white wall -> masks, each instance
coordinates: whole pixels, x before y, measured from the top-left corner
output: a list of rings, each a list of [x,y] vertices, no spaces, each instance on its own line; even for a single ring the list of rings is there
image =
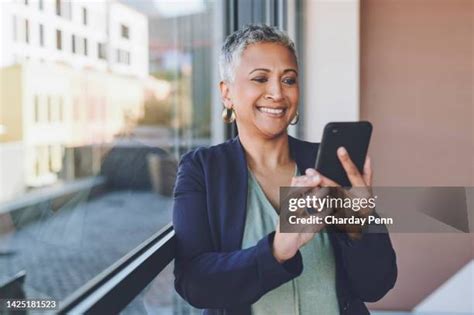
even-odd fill
[[[326,123],[332,121],[351,121],[359,119],[359,0],[305,0],[305,7],[304,39],[305,49],[304,53],[305,91],[303,96],[305,104],[304,113],[304,140],[319,142]]]

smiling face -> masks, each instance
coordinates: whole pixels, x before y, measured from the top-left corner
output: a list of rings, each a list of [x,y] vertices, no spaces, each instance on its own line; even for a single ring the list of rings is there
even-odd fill
[[[245,49],[235,70],[235,76],[233,82],[221,82],[221,92],[224,104],[228,108],[233,107],[236,113],[236,121],[240,133],[245,132],[257,136],[262,136],[266,138],[272,138],[285,133],[289,124],[296,114],[299,95],[297,64],[295,57],[289,49],[282,45],[275,43],[258,43],[250,45]]]

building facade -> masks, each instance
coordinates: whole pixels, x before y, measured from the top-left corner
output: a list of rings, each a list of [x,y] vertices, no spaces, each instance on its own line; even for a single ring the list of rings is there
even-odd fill
[[[2,24],[1,34],[2,48],[2,53],[0,57],[0,66],[8,66],[30,59],[53,62],[61,62],[76,68],[90,68],[141,77],[146,77],[148,73],[148,21],[146,16],[123,4],[113,0],[81,1],[47,0],[11,0],[2,2],[1,6]]]
[[[110,141],[119,133],[123,132],[129,122],[137,119],[142,113],[148,78],[148,21],[146,16],[116,1],[13,0],[1,2],[0,39],[2,47],[0,58],[0,154],[0,170],[2,176],[0,200],[5,200],[22,193],[29,187],[38,187],[54,183],[58,180],[61,171],[67,173],[74,161],[66,152],[72,148],[97,144]],[[68,180],[75,176],[63,175]]]

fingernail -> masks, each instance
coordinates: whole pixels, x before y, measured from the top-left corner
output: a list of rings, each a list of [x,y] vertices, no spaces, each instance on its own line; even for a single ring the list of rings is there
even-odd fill
[[[320,176],[318,175],[313,175],[315,176],[311,176],[311,180],[314,182],[319,181],[320,180]]]
[[[346,149],[343,147],[339,147],[337,151],[339,155],[346,155],[347,153]]]
[[[313,169],[311,168],[307,168],[309,169],[306,169],[306,174],[309,175],[315,175],[316,173],[317,172]]]

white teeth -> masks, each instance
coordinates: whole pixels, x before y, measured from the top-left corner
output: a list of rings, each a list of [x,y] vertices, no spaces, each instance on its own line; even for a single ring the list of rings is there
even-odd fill
[[[258,108],[263,112],[274,114],[279,114],[283,113],[283,109],[277,109],[262,107]]]

